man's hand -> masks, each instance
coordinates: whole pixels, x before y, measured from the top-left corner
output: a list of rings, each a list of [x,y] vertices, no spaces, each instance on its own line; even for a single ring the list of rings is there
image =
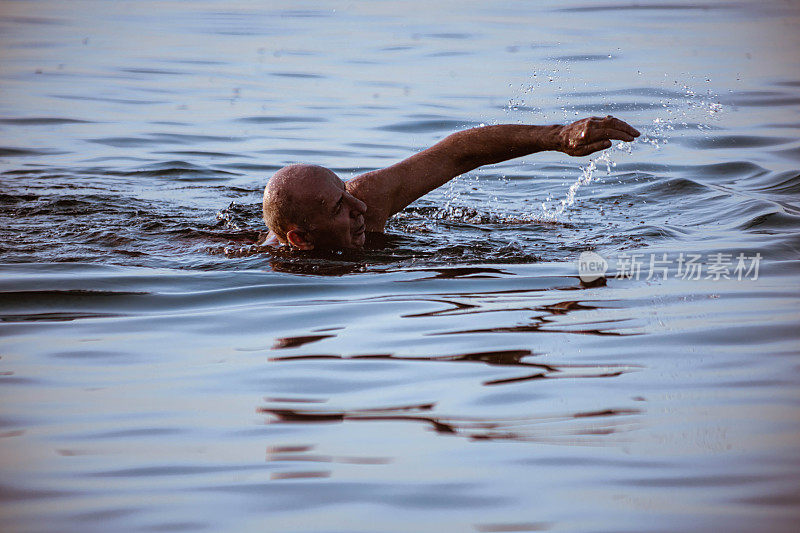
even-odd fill
[[[640,135],[638,131],[626,123],[609,115],[605,118],[593,117],[583,119],[562,127],[558,133],[558,150],[571,156],[583,156],[612,147],[612,139],[630,142]]]

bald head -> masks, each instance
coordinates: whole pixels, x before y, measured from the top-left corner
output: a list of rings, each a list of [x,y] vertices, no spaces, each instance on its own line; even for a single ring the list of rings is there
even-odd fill
[[[310,193],[317,189],[319,185],[333,178],[338,179],[330,170],[320,166],[301,164],[297,164],[281,168],[269,180],[264,191],[263,204],[263,217],[266,224],[275,234],[281,242],[286,243],[285,237],[287,232],[294,227],[305,229],[309,229]]]
[[[351,233],[363,225],[363,217],[366,207],[362,202],[348,193],[344,183],[334,172],[321,166],[302,164],[295,164],[280,169],[270,178],[264,191],[263,208],[263,217],[266,224],[281,242],[299,247],[295,241],[295,237],[300,238],[303,244],[309,244],[311,248],[324,246],[338,248],[359,246],[344,233]]]

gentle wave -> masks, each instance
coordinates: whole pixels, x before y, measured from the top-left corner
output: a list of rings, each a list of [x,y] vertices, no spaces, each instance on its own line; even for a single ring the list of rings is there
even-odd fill
[[[32,117],[30,118],[0,118],[0,124],[21,125],[51,125],[74,124],[90,124],[94,122],[90,121],[69,118],[53,117]]]
[[[653,4],[640,4],[620,5],[610,4],[594,6],[570,7],[557,9],[556,11],[580,13],[578,12],[631,11],[695,11],[724,10],[733,8],[736,5],[732,3],[696,3],[688,4],[669,4],[665,3]]]
[[[404,133],[424,133],[442,131],[451,131],[475,126],[479,123],[445,119],[439,119],[437,120],[417,120],[404,122],[400,122],[376,128],[378,130]]]
[[[242,117],[235,120],[246,123],[261,124],[272,124],[295,123],[319,123],[328,121],[324,118],[320,117],[298,116],[252,116],[248,117]]]

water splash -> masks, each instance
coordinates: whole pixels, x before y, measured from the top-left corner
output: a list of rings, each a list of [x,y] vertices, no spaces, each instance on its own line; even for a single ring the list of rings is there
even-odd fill
[[[717,100],[718,96],[709,89],[704,93],[694,90],[687,85],[682,84],[682,98],[675,100],[662,100],[661,104],[667,116],[657,116],[652,120],[652,124],[636,142],[647,144],[658,150],[669,143],[669,134],[679,126],[685,129],[693,125],[702,133],[708,135],[713,127],[706,121],[719,119],[719,115],[724,109],[722,104]],[[622,151],[632,153],[633,142],[620,142],[611,149],[605,150],[598,156],[590,160],[586,166],[581,168],[581,175],[568,189],[565,197],[553,206],[551,202],[552,196],[541,203],[542,212],[537,220],[551,222],[556,222],[561,214],[575,203],[577,193],[580,187],[587,185],[595,179],[598,164],[605,163],[607,174],[611,174],[611,169],[617,165],[612,158],[612,150]]]
[[[604,150],[601,154],[591,159],[585,167],[581,167],[581,174],[575,182],[570,185],[564,198],[559,201],[554,205],[547,203],[552,199],[549,198],[541,204],[541,214],[532,214],[531,221],[557,222],[561,214],[575,203],[578,190],[583,186],[587,185],[593,181],[599,166],[605,164],[607,174],[611,174],[611,169],[616,166],[616,162],[612,159],[611,150],[622,150],[630,153],[632,143],[620,142],[613,148],[608,150]]]
[[[695,128],[707,136],[715,127],[710,122],[718,120],[724,108],[719,99],[719,95],[710,88],[703,90],[693,88],[687,83],[676,80],[672,83],[681,90],[667,93],[657,101],[661,110],[652,120],[650,127],[641,128],[644,132],[637,142],[658,149],[668,144],[671,133],[677,129],[685,130]],[[575,182],[570,185],[564,198],[554,203],[551,195],[541,205],[541,213],[532,215],[531,221],[557,222],[560,216],[575,203],[578,191],[581,187],[589,184],[595,179],[598,166],[605,163],[608,175],[616,164],[612,158],[612,150],[620,150],[631,154],[633,143],[620,142],[611,149],[603,151],[600,155],[590,160],[586,166],[580,168],[581,173]],[[562,86],[552,87],[559,70],[558,66],[545,73],[546,83],[534,72],[531,79],[534,83],[520,86],[521,97],[516,101],[511,99],[506,112],[525,110],[523,97],[539,88],[555,88],[553,98],[568,123],[579,115],[578,111],[563,104],[564,92]],[[608,104],[605,95],[593,95],[599,97],[601,106]],[[567,65],[559,65],[566,76],[570,70]],[[710,84],[712,79],[704,77],[705,83]]]
[[[719,101],[719,95],[708,88],[705,92],[697,90],[686,84],[675,80],[673,85],[680,86],[680,97],[663,98],[659,101],[665,115],[654,118],[649,131],[645,131],[639,141],[646,143],[658,149],[669,143],[669,135],[678,127],[686,130],[694,128],[707,135],[715,127],[709,122],[718,120],[725,107]],[[710,78],[705,78],[706,83],[710,83]]]
[[[706,121],[719,119],[719,115],[724,109],[722,104],[717,100],[718,96],[709,89],[704,93],[693,90],[688,85],[682,84],[682,98],[675,100],[662,100],[661,104],[668,116],[656,116],[652,121],[652,126],[646,130],[636,142],[647,144],[658,150],[669,143],[669,134],[679,126],[687,129],[693,124],[698,130],[707,135],[714,128]],[[575,182],[568,189],[565,197],[554,205],[551,204],[552,197],[547,198],[541,205],[542,213],[534,219],[541,221],[556,222],[561,214],[574,204],[578,190],[594,180],[599,164],[605,163],[607,174],[611,174],[611,169],[617,165],[612,158],[612,150],[632,153],[633,142],[619,142],[611,149],[605,150],[598,156],[590,160],[586,166],[580,168],[581,174]]]
[[[644,126],[637,124],[643,133],[635,142],[658,150],[669,144],[673,131],[695,129],[707,136],[715,129],[711,121],[719,120],[724,107],[719,100],[719,95],[709,87],[702,89],[694,87],[700,83],[694,74],[689,81],[673,80],[674,89],[669,90],[660,83],[642,90],[646,101],[636,101],[625,103],[634,111],[637,105],[644,104],[638,111],[638,119],[646,121]],[[503,108],[509,118],[518,123],[546,122],[563,114],[563,124],[580,118],[581,114],[573,100],[580,95],[576,81],[571,77],[569,62],[556,60],[552,65],[532,71],[528,80],[517,87],[516,93]],[[477,210],[461,204],[462,189],[452,181],[446,194],[447,202],[437,218],[474,223],[497,222],[513,223],[536,222],[555,223],[577,201],[579,189],[597,179],[599,167],[604,165],[608,175],[616,165],[613,154],[620,151],[631,154],[634,143],[620,142],[590,160],[586,166],[580,167],[580,175],[568,188],[564,197],[556,200],[552,194],[542,202],[540,211],[534,213],[510,214],[495,210]],[[598,109],[606,108],[613,113],[618,103],[609,101],[609,96],[591,92]],[[551,101],[554,105],[541,108],[532,106],[530,100]],[[657,116],[646,117],[646,111],[652,108]],[[701,79],[708,85],[712,80],[705,76]],[[658,98],[648,102],[650,95]],[[534,120],[529,119],[531,114],[537,115]],[[509,89],[514,89],[514,84],[509,84]],[[499,203],[495,197],[492,204]]]

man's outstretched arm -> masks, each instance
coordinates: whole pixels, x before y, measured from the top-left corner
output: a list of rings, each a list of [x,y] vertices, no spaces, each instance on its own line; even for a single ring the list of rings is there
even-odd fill
[[[640,135],[638,131],[624,122],[611,116],[604,118],[587,118],[565,126],[496,125],[469,129],[452,134],[433,146],[389,167],[360,175],[347,183],[347,190],[367,204],[366,222],[368,231],[381,231],[387,219],[420,197],[442,185],[453,178],[478,167],[548,150],[560,151],[572,156],[583,156],[611,147],[611,140],[631,141]]]

